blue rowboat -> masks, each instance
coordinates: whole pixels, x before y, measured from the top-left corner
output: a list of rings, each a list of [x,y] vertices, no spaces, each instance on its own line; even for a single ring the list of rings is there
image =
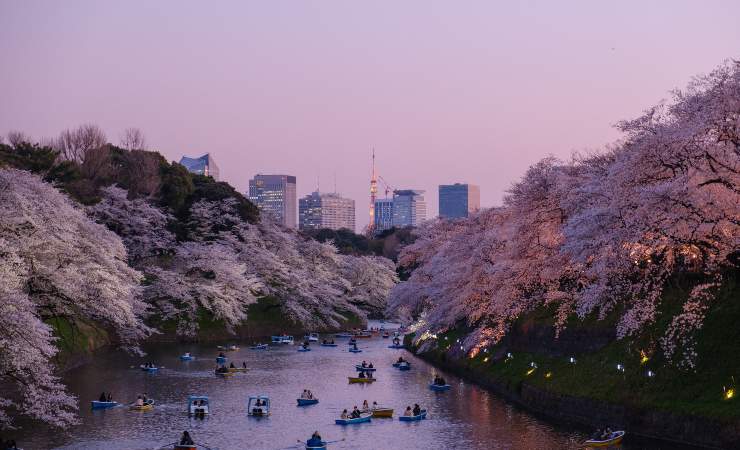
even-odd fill
[[[304,406],[313,405],[319,403],[319,400],[315,398],[313,399],[304,399],[301,398],[297,399],[297,406]]]
[[[156,366],[152,367],[147,367],[143,365],[140,365],[140,369],[149,373],[154,373],[158,371],[159,369],[160,368]]]
[[[355,353],[359,353],[363,351],[360,349],[351,348],[350,350],[349,348],[349,352]]]
[[[216,362],[219,364],[224,364],[226,362],[227,358],[225,357],[220,357],[220,356],[216,358]]]
[[[366,413],[361,413],[361,416],[359,418],[349,419],[336,419],[335,422],[338,425],[344,425],[362,423],[371,421],[372,413],[368,412]]]
[[[109,401],[111,402],[105,401],[106,402],[96,401],[91,401],[91,405],[92,409],[103,409],[115,407],[119,405],[119,403],[114,401]]]
[[[265,350],[268,348],[268,344],[258,344],[260,345],[251,346],[250,349],[253,350]]]
[[[402,421],[419,421],[426,418],[427,412],[427,411],[422,409],[420,414],[415,416],[399,416],[399,420]]]
[[[180,360],[185,361],[190,361],[194,359],[195,358],[191,355],[181,355],[180,358]]]
[[[391,344],[393,345],[389,345],[388,348],[395,349],[402,349],[404,348],[403,345],[399,344]]]
[[[323,343],[321,344],[319,344],[323,347],[337,347],[338,345],[339,344]]]
[[[301,347],[296,350],[299,352],[306,352],[311,351],[311,349],[306,347],[307,348]]]
[[[319,446],[310,446],[307,444],[305,448],[307,450],[326,450],[327,448],[327,442],[323,441],[322,440],[322,444]]]
[[[359,371],[368,372],[372,372],[376,371],[376,368],[364,367],[363,367],[360,365],[356,365],[356,370]]]
[[[353,335],[351,333],[343,332],[344,333],[339,333],[335,334],[335,337],[340,338],[351,338]]]
[[[410,364],[406,363],[402,364],[401,363],[398,367],[398,369],[402,371],[406,371],[410,370]]]
[[[429,385],[429,388],[434,391],[445,391],[450,389],[451,387],[452,386],[448,384],[442,385],[438,385],[433,383]]]

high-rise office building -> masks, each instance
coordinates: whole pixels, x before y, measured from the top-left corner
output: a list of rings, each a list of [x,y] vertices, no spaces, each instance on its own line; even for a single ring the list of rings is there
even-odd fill
[[[374,205],[374,231],[378,233],[393,227],[393,199],[376,199]]]
[[[335,193],[320,193],[316,191],[304,197],[299,200],[299,225],[300,229],[319,229],[326,228],[335,230],[342,229],[348,229],[355,232],[355,204],[354,200],[342,197]]]
[[[259,174],[249,181],[249,189],[248,198],[265,213],[271,216],[280,223],[289,228],[296,228],[297,224],[297,208],[296,177],[287,175],[265,175]]]
[[[439,185],[439,216],[443,218],[456,218],[467,217],[470,213],[480,210],[480,190],[478,185],[456,183],[452,185]]]
[[[214,178],[217,182],[219,179],[219,169],[209,152],[206,154],[197,158],[191,158],[184,155],[178,163],[187,168],[189,172],[201,175],[210,176]]]
[[[397,227],[412,226],[417,226],[426,220],[426,203],[423,195],[425,191],[421,190],[395,190],[393,193],[393,226]]]

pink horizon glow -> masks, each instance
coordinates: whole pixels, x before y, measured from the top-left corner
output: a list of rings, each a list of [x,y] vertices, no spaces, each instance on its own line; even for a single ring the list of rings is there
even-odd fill
[[[57,135],[63,129],[90,122],[100,125],[114,144],[125,127],[143,129],[150,147],[172,160],[211,152],[220,167],[222,178],[243,192],[255,173],[284,173],[297,176],[299,197],[315,190],[318,177],[323,191],[336,190],[356,201],[357,232],[367,224],[371,148],[376,149],[378,173],[396,188],[426,189],[429,217],[437,214],[437,185],[464,181],[480,185],[482,207],[498,205],[506,188],[520,178],[529,165],[550,154],[567,160],[572,152],[598,149],[620,137],[611,126],[670,96],[670,89],[682,88],[696,75],[708,72],[727,59],[740,57],[740,3],[731,1],[690,2],[686,1],[597,3],[593,2],[367,2],[178,2],[10,1],[0,1],[0,135],[17,128],[37,139]]]

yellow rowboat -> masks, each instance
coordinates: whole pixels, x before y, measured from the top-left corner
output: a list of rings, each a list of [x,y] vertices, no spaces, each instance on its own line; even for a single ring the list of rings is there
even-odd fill
[[[376,408],[370,410],[372,413],[372,417],[375,418],[392,418],[393,416],[393,411],[395,411],[391,408]]]
[[[228,368],[229,372],[233,373],[234,372],[245,372],[249,369],[242,367],[237,367],[233,368]]]
[[[620,444],[625,434],[625,431],[614,431],[607,439],[601,440],[591,439],[584,442],[583,446],[588,448],[591,447],[607,447],[615,445]]]
[[[218,377],[219,376],[226,378],[232,377],[235,373],[233,372],[220,372],[216,371],[215,373]]]
[[[136,411],[148,411],[153,409],[154,405],[154,400],[149,399],[142,405],[136,405],[134,404],[130,405],[130,409]]]
[[[377,380],[375,379],[377,378],[371,378],[363,377],[365,378],[355,377],[348,377],[349,383],[371,383]]]

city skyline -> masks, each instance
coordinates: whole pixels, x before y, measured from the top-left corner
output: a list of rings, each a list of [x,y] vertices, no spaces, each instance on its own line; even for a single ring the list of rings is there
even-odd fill
[[[39,140],[84,123],[98,123],[114,144],[125,128],[135,126],[145,132],[150,148],[177,162],[182,155],[214,154],[219,164],[220,178],[246,193],[250,173],[293,173],[299,180],[299,196],[309,193],[317,176],[329,180],[336,172],[338,189],[357,203],[357,231],[367,225],[366,205],[372,147],[376,150],[378,173],[394,185],[427,191],[428,216],[437,216],[437,186],[467,180],[480,186],[482,208],[500,204],[506,190],[532,164],[549,154],[567,160],[572,153],[597,150],[622,137],[613,124],[636,116],[699,74],[708,72],[727,58],[740,53],[740,29],[733,24],[740,11],[738,2],[713,2],[715,7],[698,7],[680,1],[665,5],[636,2],[599,6],[587,2],[508,4],[472,2],[465,7],[442,3],[405,2],[391,8],[381,4],[303,3],[286,9],[272,3],[234,3],[224,9],[193,3],[137,2],[103,5],[82,1],[58,3],[31,1],[0,4],[0,55],[9,63],[0,74],[0,134],[19,129]]]

